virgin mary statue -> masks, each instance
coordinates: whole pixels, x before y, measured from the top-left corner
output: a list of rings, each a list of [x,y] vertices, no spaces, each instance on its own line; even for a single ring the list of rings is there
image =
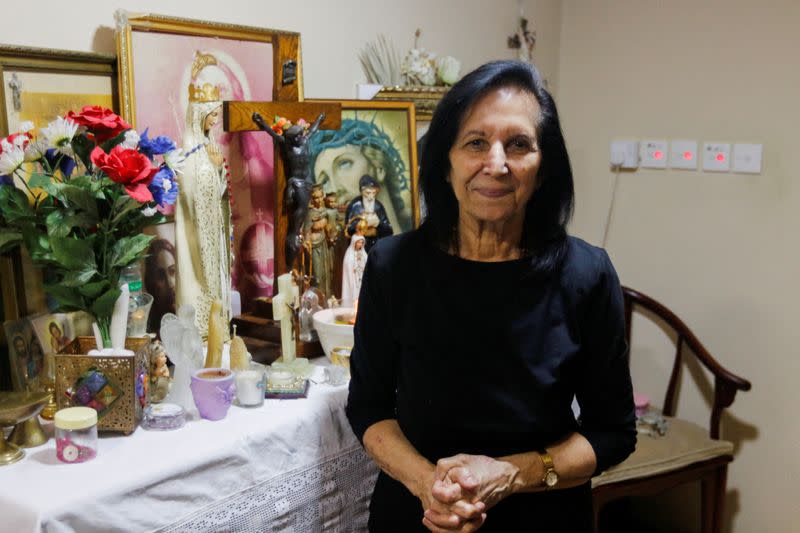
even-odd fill
[[[187,155],[180,184],[178,201],[175,213],[177,280],[176,301],[178,307],[184,304],[192,304],[196,312],[195,323],[202,336],[207,335],[210,306],[217,298],[223,302],[223,320],[230,321],[231,259],[230,249],[231,227],[229,193],[224,160],[218,145],[211,136],[211,128],[219,121],[221,114],[219,87],[202,80],[202,68],[217,63],[213,55],[197,53],[193,63],[183,144],[184,151]]]

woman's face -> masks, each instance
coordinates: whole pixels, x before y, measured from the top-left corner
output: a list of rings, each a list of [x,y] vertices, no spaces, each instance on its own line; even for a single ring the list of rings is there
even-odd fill
[[[207,115],[203,122],[203,128],[206,133],[219,122],[220,112],[221,114],[221,108],[216,108]]]
[[[536,123],[540,115],[540,106],[533,95],[515,87],[501,87],[491,91],[480,98],[465,115],[449,154],[451,170],[448,178],[459,204],[459,218],[465,222],[492,223],[512,221],[522,224],[526,205],[536,188],[538,172],[542,157],[538,147]]]
[[[175,259],[172,253],[166,250],[160,250],[156,258],[156,267],[155,286],[162,298],[170,293],[174,293],[176,284],[176,268]]]
[[[360,146],[352,145],[346,145],[340,147],[323,150],[319,155],[315,163],[314,173],[316,177],[316,183],[321,184],[326,192],[336,192],[339,200],[346,203],[353,198],[359,196],[359,179],[366,174],[376,177],[369,160],[363,154]]]
[[[354,245],[356,251],[358,251],[362,249],[364,245],[364,240],[362,239],[360,239],[356,241]]]

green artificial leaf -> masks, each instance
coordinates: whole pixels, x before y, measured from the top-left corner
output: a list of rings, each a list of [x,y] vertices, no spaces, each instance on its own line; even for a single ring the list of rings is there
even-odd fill
[[[139,234],[129,237],[123,237],[115,243],[112,250],[111,263],[113,267],[125,267],[144,254],[154,236],[150,235]]]
[[[97,270],[93,268],[76,271],[71,271],[67,273],[62,280],[62,284],[67,287],[77,287],[79,288],[90,281],[95,274],[97,274]]]
[[[93,194],[85,188],[78,187],[70,184],[61,185],[61,199],[70,206],[79,208],[83,210],[90,216],[94,218],[98,217],[97,205]]]
[[[90,188],[93,182],[95,182],[91,176],[87,175],[83,175],[74,177],[70,180],[69,184],[76,187],[85,188]]]
[[[101,145],[101,147],[106,153],[110,153],[112,149],[123,142],[125,138],[125,134],[127,129],[113,138],[108,140]]]
[[[121,293],[119,288],[114,287],[109,289],[91,303],[90,311],[94,314],[96,318],[111,317],[115,303]]]
[[[97,268],[92,240],[88,239],[79,239],[67,237],[63,237],[51,236],[49,239],[54,259],[59,265],[68,270],[74,270],[83,271]]]
[[[34,188],[42,188],[48,185],[52,182],[52,177],[46,174],[33,172],[27,182],[29,187]]]
[[[85,302],[77,288],[67,287],[59,283],[54,283],[52,284],[45,284],[44,288],[46,292],[54,297],[58,301],[61,308],[65,310],[82,310],[86,309]]]
[[[34,213],[31,207],[26,194],[21,190],[14,186],[2,186],[0,189],[0,209],[6,221],[11,225],[23,220],[34,221]]]
[[[0,254],[5,253],[15,248],[22,242],[22,232],[8,228],[0,228]]]
[[[110,283],[106,280],[102,280],[96,282],[88,283],[78,288],[80,294],[90,299],[94,299],[104,292],[110,287]]]
[[[47,214],[46,221],[48,236],[67,237],[74,228],[79,228],[85,230],[89,230],[96,226],[96,220],[84,212],[72,213],[55,210]]]
[[[120,195],[114,203],[114,210],[116,213],[112,220],[112,224],[116,223],[122,219],[127,213],[139,208],[142,205],[136,200],[127,195]]]
[[[52,252],[50,242],[48,236],[42,232],[39,228],[32,224],[22,227],[23,241],[28,252],[34,262],[45,263],[50,263],[55,262],[55,258]]]
[[[90,157],[91,153],[95,147],[95,143],[89,139],[87,135],[84,133],[74,137],[71,144],[75,153],[87,169],[92,169],[93,167]]]
[[[69,233],[70,228],[66,227],[64,223],[64,220],[67,215],[64,211],[54,210],[46,216],[45,221],[48,233],[49,236],[66,237]]]

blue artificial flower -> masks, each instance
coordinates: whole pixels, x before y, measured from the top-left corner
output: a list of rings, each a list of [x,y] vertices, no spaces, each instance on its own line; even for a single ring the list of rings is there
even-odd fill
[[[152,161],[155,155],[162,155],[177,148],[174,141],[165,136],[159,136],[152,139],[148,138],[149,127],[141,135],[139,141],[139,151],[147,156]]]
[[[178,191],[178,187],[174,172],[166,165],[162,165],[154,176],[149,186],[155,202],[160,206],[172,205],[176,202]]]
[[[60,170],[62,174],[65,178],[69,178],[77,166],[74,159],[57,151],[58,150],[50,148],[45,152],[44,156],[50,166],[51,169],[56,170],[56,169]]]
[[[10,176],[4,175],[0,177],[0,186],[3,185],[13,185],[13,181]]]

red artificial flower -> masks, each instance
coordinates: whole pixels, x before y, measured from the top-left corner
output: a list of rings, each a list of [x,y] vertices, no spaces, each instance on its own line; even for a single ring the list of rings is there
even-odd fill
[[[118,115],[106,108],[99,106],[84,106],[78,114],[72,111],[68,112],[65,118],[69,119],[81,126],[85,126],[91,134],[93,134],[97,143],[101,143],[113,138],[132,127]]]
[[[144,155],[133,149],[127,149],[117,145],[108,155],[99,147],[95,147],[90,156],[92,163],[104,172],[112,181],[122,184],[130,197],[142,203],[154,200],[152,194],[148,188],[158,168],[152,167],[150,160]]]

